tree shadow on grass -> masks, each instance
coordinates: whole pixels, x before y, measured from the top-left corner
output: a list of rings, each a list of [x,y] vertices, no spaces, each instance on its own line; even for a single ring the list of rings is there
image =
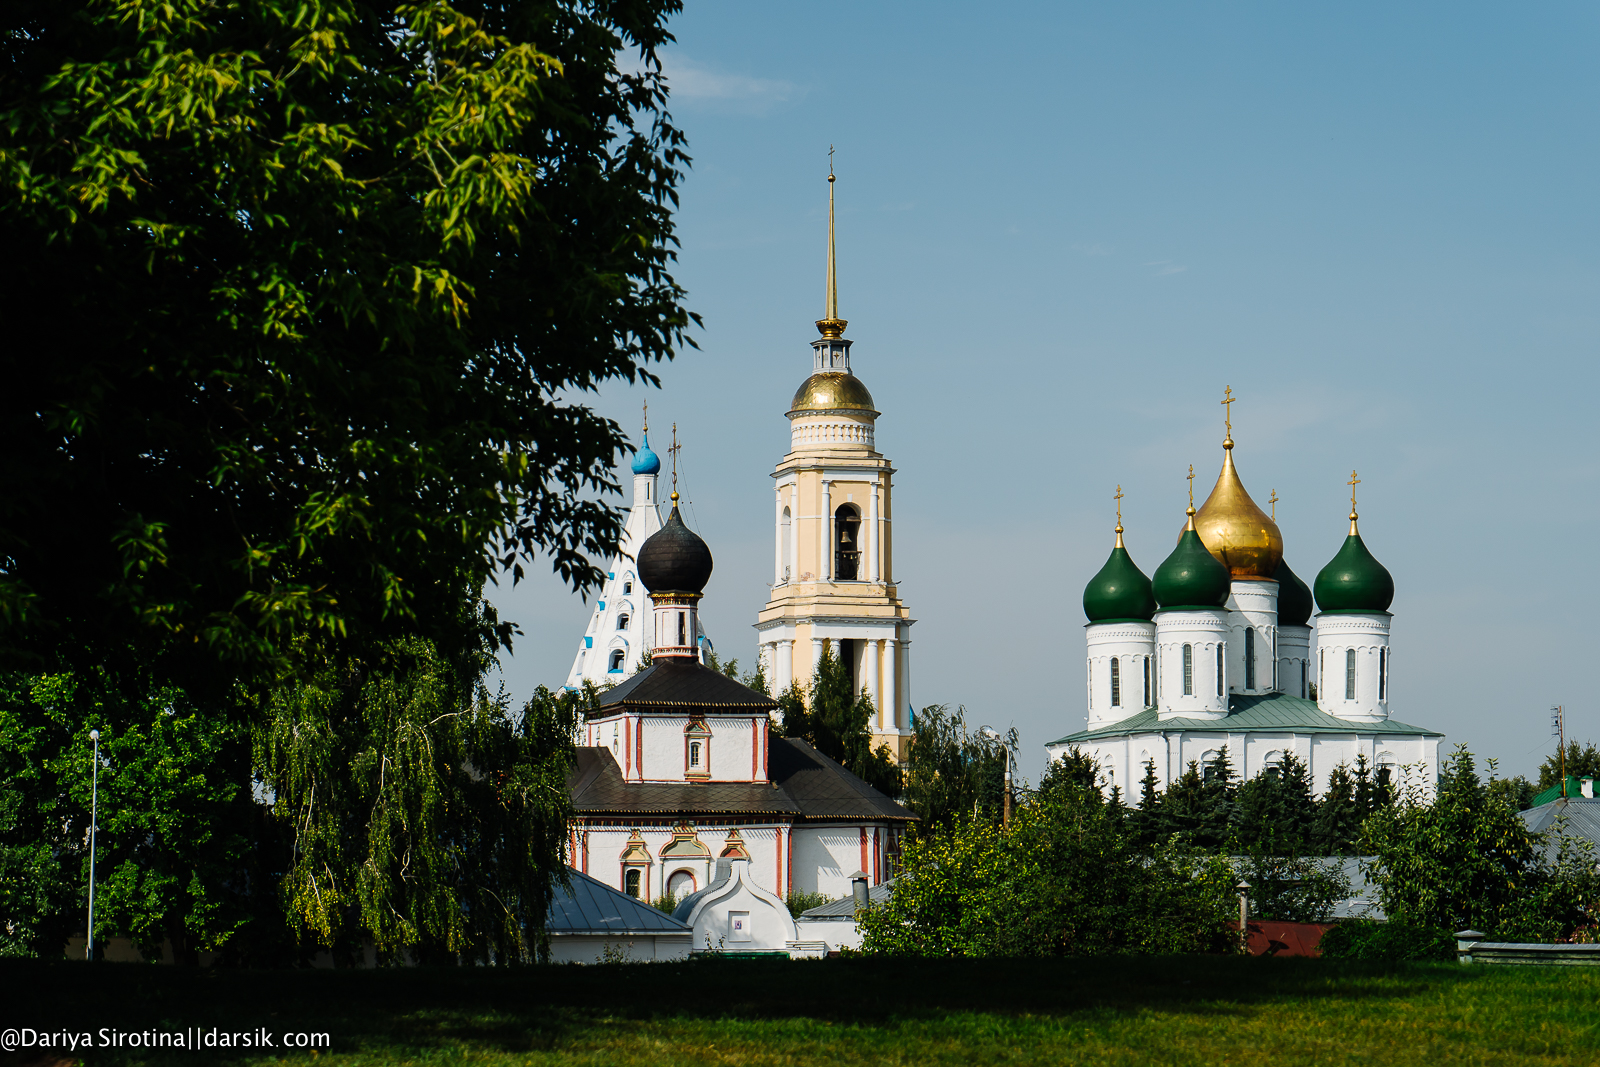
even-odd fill
[[[508,1052],[556,1048],[606,1028],[618,1035],[662,1022],[793,1021],[839,1026],[892,1027],[938,1022],[959,1014],[1088,1022],[1143,1012],[1222,1017],[1325,998],[1375,1001],[1410,998],[1456,984],[1483,980],[1485,969],[1446,964],[1385,965],[1298,959],[1211,957],[1100,957],[1053,960],[968,959],[698,960],[676,964],[344,971],[202,971],[141,965],[0,961],[0,985],[12,990],[3,1025],[73,1031],[215,1028],[225,1032],[298,1030],[329,1033],[336,1051],[424,1050],[463,1043]],[[194,1063],[193,1052],[158,1054],[96,1050],[91,1062]]]

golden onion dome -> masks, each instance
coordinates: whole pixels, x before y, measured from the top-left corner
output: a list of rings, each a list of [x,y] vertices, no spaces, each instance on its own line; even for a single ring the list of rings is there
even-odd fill
[[[875,416],[880,413],[875,410],[873,399],[864,384],[852,374],[840,371],[826,371],[813,374],[800,386],[793,398],[789,415],[835,411],[858,412]]]
[[[1230,436],[1224,443],[1225,455],[1223,466],[1213,490],[1193,519],[1195,528],[1202,542],[1212,555],[1227,567],[1233,579],[1273,580],[1283,554],[1283,539],[1278,525],[1254,503],[1242,484],[1232,458],[1233,443]]]

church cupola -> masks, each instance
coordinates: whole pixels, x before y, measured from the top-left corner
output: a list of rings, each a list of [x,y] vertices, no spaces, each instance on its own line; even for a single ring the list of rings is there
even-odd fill
[[[1278,584],[1278,646],[1277,653],[1278,675],[1278,690],[1298,698],[1309,698],[1315,677],[1312,672],[1310,643],[1311,629],[1308,623],[1315,607],[1311,590],[1292,570],[1286,561],[1280,561],[1274,576]]]
[[[1124,719],[1154,704],[1155,683],[1154,670],[1156,626],[1150,621],[1157,607],[1150,580],[1133,562],[1123,542],[1120,502],[1123,495],[1119,484],[1116,495],[1117,515],[1114,546],[1106,563],[1085,588],[1082,605],[1089,622],[1087,628],[1089,707],[1088,723],[1091,729]]]
[[[644,543],[637,556],[638,573],[652,600],[655,619],[652,659],[699,660],[697,605],[713,571],[713,559],[707,544],[683,523],[678,506],[679,496],[675,488],[671,494],[672,508],[666,524]]]
[[[1196,532],[1192,492],[1192,466],[1190,470],[1191,494],[1187,524],[1173,553],[1156,569],[1152,589],[1161,609],[1155,617],[1157,627],[1158,703],[1161,718],[1223,718],[1228,712],[1227,641],[1229,626],[1225,606],[1230,592],[1229,570],[1208,551]]]
[[[1327,713],[1353,721],[1382,721],[1389,717],[1388,683],[1390,662],[1390,607],[1394,594],[1393,576],[1372,555],[1360,537],[1354,487],[1361,481],[1353,470],[1349,534],[1339,552],[1318,575],[1314,585],[1317,607],[1318,705]]]

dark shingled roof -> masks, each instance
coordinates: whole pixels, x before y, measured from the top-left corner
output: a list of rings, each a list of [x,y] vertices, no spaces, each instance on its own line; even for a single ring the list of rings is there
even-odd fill
[[[589,716],[597,718],[615,714],[625,709],[632,711],[655,709],[681,711],[686,708],[703,709],[713,713],[733,711],[744,713],[773,710],[778,706],[774,700],[694,660],[684,662],[661,660],[601,694],[598,709]]]
[[[569,777],[569,787],[575,811],[580,815],[639,814],[767,815],[803,819],[892,821],[915,820],[916,816],[801,740],[773,738],[768,763],[773,782],[643,783],[625,781],[608,747],[578,747],[576,767]]]
[[[553,934],[603,933],[616,935],[631,934],[692,934],[692,929],[677,919],[643,902],[613,889],[593,878],[569,867],[567,871],[571,889],[556,886],[546,920],[546,929]]]
[[[1442,737],[1440,733],[1392,720],[1376,722],[1356,722],[1337,718],[1322,712],[1315,702],[1281,693],[1259,695],[1232,695],[1229,699],[1230,714],[1221,719],[1160,718],[1157,708],[1148,708],[1117,722],[1071,734],[1049,744],[1072,744],[1151,732],[1288,732],[1316,734],[1367,734]]]

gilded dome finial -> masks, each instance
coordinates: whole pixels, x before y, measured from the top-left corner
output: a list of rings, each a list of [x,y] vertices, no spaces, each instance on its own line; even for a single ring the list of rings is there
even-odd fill
[[[1270,516],[1275,523],[1275,506],[1279,499],[1276,494],[1276,490],[1272,488],[1269,499],[1269,504],[1271,507],[1271,514]]]
[[[1195,519],[1196,511],[1194,507],[1193,492],[1194,467],[1190,463],[1187,477],[1188,481],[1188,494],[1189,500],[1186,512],[1188,519],[1185,530],[1195,530]]]
[[[829,155],[829,211],[825,311],[825,317],[816,322],[819,332],[826,338],[835,339],[841,337],[848,321],[838,318],[837,304],[834,197],[835,176],[833,170],[834,145],[830,144]]]
[[[1121,501],[1124,495],[1119,483],[1114,498],[1116,505],[1117,521],[1115,529],[1116,538],[1114,547],[1119,548],[1125,547],[1123,544],[1123,529],[1121,517]]]
[[[1350,535],[1358,535],[1357,523],[1358,517],[1356,507],[1356,493],[1355,486],[1361,482],[1355,470],[1352,470],[1351,479],[1346,484],[1351,485],[1351,512],[1349,517],[1351,522]]]
[[[1225,390],[1225,399],[1220,402],[1225,408],[1225,440],[1223,445],[1224,449],[1232,449],[1233,445],[1231,437],[1231,404],[1237,399],[1232,397],[1230,385]]]
[[[1282,535],[1274,519],[1255,504],[1244,487],[1235,466],[1231,433],[1231,406],[1226,406],[1224,456],[1217,482],[1191,523],[1207,549],[1228,568],[1233,578],[1247,580],[1271,580],[1282,557],[1283,548]],[[1236,400],[1228,386],[1223,404],[1230,405]]]
[[[676,435],[676,425],[675,421],[672,425],[672,443],[668,450],[671,457],[672,469],[672,491],[670,497],[675,507],[679,499],[679,495],[676,489],[677,481],[677,461],[681,446],[678,442]]]

